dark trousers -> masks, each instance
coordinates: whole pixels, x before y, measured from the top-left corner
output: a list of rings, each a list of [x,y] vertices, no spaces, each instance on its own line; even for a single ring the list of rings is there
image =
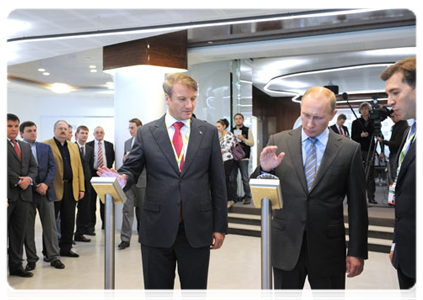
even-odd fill
[[[87,228],[88,228],[90,221],[90,213],[91,209],[90,205],[91,199],[91,185],[88,181],[85,184],[85,193],[83,198],[78,201],[77,205],[76,228],[75,235],[76,237],[80,237],[84,235]]]
[[[397,269],[398,275],[398,279],[400,287],[401,295],[402,300],[416,300],[420,299],[420,279],[414,278],[409,277],[402,272],[401,267]]]
[[[31,202],[24,201],[19,197],[15,201],[7,203],[9,204],[7,209],[8,241],[9,270],[12,272],[18,269],[22,268],[22,264],[23,248],[26,231],[27,224],[30,208],[32,204]]]
[[[142,244],[141,249],[143,269],[144,283],[145,289],[174,289],[175,270],[177,264],[178,272],[182,289],[206,289],[210,254],[210,247],[194,248],[189,245],[185,232],[183,224],[181,223],[176,240],[173,246],[169,248],[150,247]]]
[[[238,161],[234,161],[234,166],[231,177],[233,178],[232,183],[233,187],[236,193],[238,189],[237,184],[238,168],[240,171],[241,177],[243,185],[244,195],[243,197],[246,197],[251,198],[251,192],[249,184],[249,160],[242,160]]]
[[[64,188],[63,197],[61,201],[55,201],[55,217],[57,218],[60,211],[60,216],[61,238],[59,244],[60,252],[68,252],[72,247],[74,227],[75,227],[75,213],[76,201],[74,200],[72,186],[72,182],[64,182]]]
[[[336,276],[327,277],[323,277],[317,276],[311,272],[310,273],[309,262],[307,252],[307,247],[306,234],[304,234],[303,243],[301,250],[300,256],[296,265],[292,271],[285,271],[277,268],[273,268],[274,276],[274,289],[303,289],[306,277],[308,276],[308,280],[312,289],[345,289],[345,274],[343,273]]]
[[[93,230],[94,230],[96,223],[97,200],[97,194],[93,187],[92,189],[91,187],[90,207],[90,215],[89,228]],[[100,215],[102,222],[102,228],[104,228],[104,205],[99,198],[100,208]],[[97,173],[97,169],[92,171],[93,176],[91,177],[98,177]]]
[[[231,175],[236,163],[232,159],[224,162],[224,167],[226,183],[227,195],[227,200],[230,201],[230,200],[235,201],[237,200],[237,193],[236,189],[233,188],[236,187],[236,183],[234,184],[230,181],[235,180],[236,180],[236,176],[234,179]]]

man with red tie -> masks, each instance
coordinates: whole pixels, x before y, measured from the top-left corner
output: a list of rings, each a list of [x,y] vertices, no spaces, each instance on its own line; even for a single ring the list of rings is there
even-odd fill
[[[168,75],[163,85],[168,111],[163,117],[143,126],[137,133],[135,143],[124,164],[118,172],[105,168],[99,171],[99,176],[117,176],[121,185],[127,189],[136,182],[144,167],[147,172],[147,182],[145,199],[141,214],[141,221],[139,231],[139,240],[141,245],[144,285],[145,289],[174,289],[175,269],[177,265],[182,289],[206,289],[210,254],[210,249],[218,249],[222,246],[227,228],[227,205],[224,170],[218,135],[216,127],[204,121],[192,117],[197,97],[197,83],[187,75],[175,73]]]
[[[334,132],[343,136],[350,137],[348,129],[344,124],[347,118],[345,114],[340,114],[337,119],[337,123],[329,127],[334,131]]]
[[[21,141],[15,140],[19,132],[19,118],[13,114],[7,114],[7,134],[8,164],[7,168],[8,172],[7,216],[8,234],[8,253],[9,263],[8,261],[10,275],[25,277],[32,277],[33,273],[25,270],[22,265],[23,246],[25,237],[25,231],[32,203],[32,185],[35,181],[38,174],[38,166],[29,145]]]

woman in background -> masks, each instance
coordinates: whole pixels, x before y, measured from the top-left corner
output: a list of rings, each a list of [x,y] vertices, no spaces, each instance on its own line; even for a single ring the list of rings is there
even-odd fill
[[[227,119],[221,119],[216,122],[217,129],[219,133],[219,138],[222,155],[222,157],[224,164],[227,194],[228,204],[228,208],[233,206],[237,197],[235,191],[232,191],[232,186],[230,183],[230,177],[233,167],[235,166],[232,153],[232,149],[236,144],[235,136],[231,132],[227,130],[229,123]]]

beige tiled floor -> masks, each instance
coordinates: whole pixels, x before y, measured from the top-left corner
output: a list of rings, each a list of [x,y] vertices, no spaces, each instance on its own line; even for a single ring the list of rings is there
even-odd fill
[[[77,243],[74,249],[81,256],[77,258],[61,258],[66,267],[64,270],[57,270],[41,260],[37,264],[33,278],[23,278],[10,276],[6,272],[5,295],[7,300],[85,300],[104,299],[104,275],[103,271],[104,261],[104,231],[97,229],[97,236],[93,237],[91,243]],[[228,235],[222,249],[212,252],[211,258],[208,289],[208,299],[215,300],[260,300],[260,238]],[[346,300],[373,300],[378,299],[389,300],[400,299],[395,270],[391,267],[386,254],[370,252],[370,258],[366,261],[364,273],[359,277],[347,280]],[[135,234],[132,239],[130,248],[120,251],[116,250],[116,299],[144,299],[140,248]],[[310,288],[306,283],[303,299],[312,299]],[[175,299],[181,299],[179,281],[175,282]],[[39,253],[41,248],[40,228],[38,223],[37,228],[37,244]],[[116,237],[116,244],[120,242],[118,231]]]

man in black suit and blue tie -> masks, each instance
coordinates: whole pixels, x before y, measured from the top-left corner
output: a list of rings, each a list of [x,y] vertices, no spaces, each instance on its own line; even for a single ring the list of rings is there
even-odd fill
[[[368,218],[365,197],[365,180],[364,171],[362,167],[360,145],[335,133],[328,128],[328,123],[336,114],[336,98],[333,92],[323,87],[313,87],[303,95],[301,103],[301,114],[302,126],[296,129],[280,132],[271,136],[267,145],[260,154],[260,165],[251,176],[256,177],[265,172],[271,173],[279,178],[284,202],[283,209],[274,210],[272,222],[272,261],[274,276],[274,285],[276,289],[302,289],[307,276],[312,289],[345,289],[345,272],[350,277],[359,276],[363,270],[364,262],[367,257],[367,238]],[[347,250],[344,223],[344,200],[347,196],[349,229],[349,242]]]
[[[147,172],[147,182],[145,199],[141,214],[141,222],[139,230],[139,240],[141,244],[144,283],[145,289],[174,289],[175,269],[177,265],[182,289],[206,289],[210,254],[210,249],[218,249],[222,246],[227,228],[227,204],[224,169],[216,126],[192,117],[197,97],[197,83],[187,75],[174,73],[168,75],[163,85],[168,111],[163,117],[145,125],[138,131],[135,143],[123,166],[119,170],[119,174],[114,170],[104,169],[99,171],[100,176],[117,176],[121,184],[126,189],[136,182],[144,167]]]
[[[398,152],[397,163],[397,175],[394,183],[395,219],[394,236],[393,243],[390,254],[390,258],[393,265],[397,270],[400,289],[408,289],[414,287],[416,280],[416,121],[404,134],[403,140]],[[412,119],[416,120],[416,58],[413,57],[404,59],[389,67],[379,77],[385,81],[385,89],[388,96],[388,106],[391,106],[394,112],[403,120]]]

